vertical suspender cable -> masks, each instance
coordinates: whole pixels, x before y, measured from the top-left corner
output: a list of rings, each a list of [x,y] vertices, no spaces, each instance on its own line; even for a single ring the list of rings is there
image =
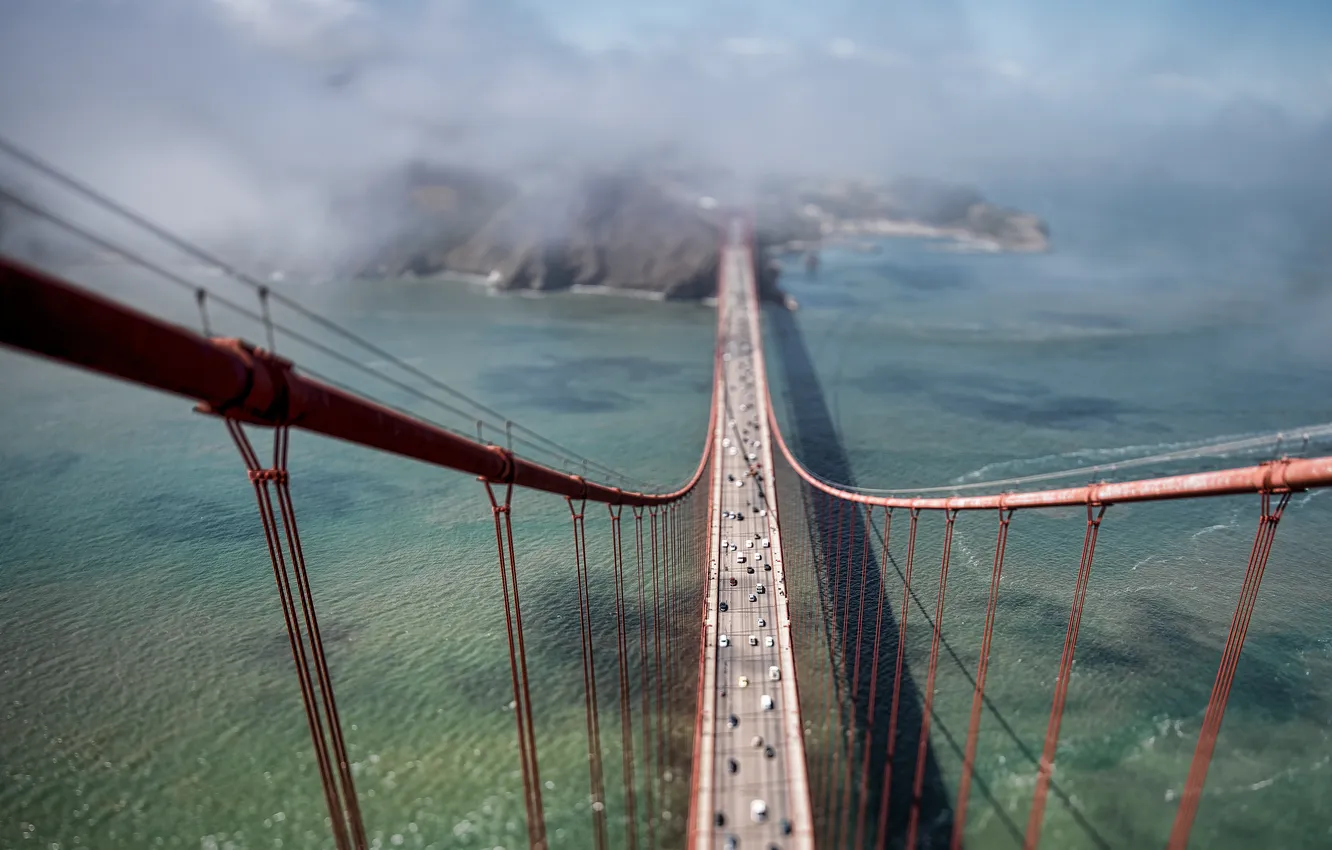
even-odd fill
[[[828,648],[831,667],[831,678],[826,717],[828,728],[828,737],[824,786],[822,795],[825,818],[825,840],[831,839],[832,827],[836,820],[834,805],[836,798],[835,778],[838,755],[841,747],[841,673],[837,650],[838,635],[844,630],[844,623],[839,622],[838,607],[845,579],[843,518],[848,506],[845,500],[837,499],[836,522],[836,547],[830,575],[832,598],[831,608],[832,620],[832,629],[829,635]]]
[[[889,548],[893,508],[886,508],[885,513],[882,554],[879,560],[880,572],[877,591],[876,618],[870,677],[870,687],[867,710],[867,732],[862,757],[861,775],[859,784],[861,799],[858,809],[854,848],[862,848],[869,798],[869,779],[870,759],[874,741],[873,736],[883,615],[888,603],[886,595],[886,572],[890,559]]]
[[[834,847],[850,838],[850,820],[851,804],[854,786],[853,774],[859,726],[857,709],[861,666],[861,658],[869,557],[869,550],[872,525],[873,505],[867,507],[862,534],[863,541],[860,566],[860,584],[855,642],[852,656],[853,670],[850,694],[850,734],[847,741],[845,761],[844,794],[842,805],[842,821],[840,829],[841,842],[835,842]],[[857,794],[857,801],[863,803],[863,799]]]
[[[839,656],[841,667],[839,681],[843,697],[838,702],[838,718],[839,735],[835,751],[837,762],[844,762],[855,732],[854,725],[854,692],[850,690],[847,678],[850,674],[852,660],[848,653],[848,642],[850,631],[850,605],[854,583],[854,566],[855,534],[858,523],[858,506],[853,503],[847,503],[845,534],[845,546],[842,551],[842,606],[840,620]],[[830,806],[837,815],[831,824],[835,847],[838,837],[838,827],[844,814],[838,800],[838,793],[842,771],[838,770],[839,764],[835,764],[833,770]]]
[[[496,498],[491,481],[482,478],[492,509],[505,608],[505,617],[519,745],[521,770],[523,779],[529,846],[532,850],[545,850],[547,838],[539,772],[519,597],[511,516],[513,486],[511,482],[506,483],[503,503]]]
[[[628,656],[622,535],[621,521],[622,505],[607,505],[611,520],[612,549],[615,591],[621,729],[622,733],[622,767],[626,812],[625,821],[626,839],[629,850],[637,850],[637,811],[635,790],[634,747],[632,726]]]
[[[594,845],[597,850],[606,850],[608,844],[604,808],[604,784],[602,773],[593,637],[591,630],[590,589],[587,579],[587,566],[584,515],[585,502],[581,500],[576,509],[572,497],[566,497],[571,515],[579,601],[580,639],[582,653],[590,792],[590,802],[594,831]]]
[[[906,850],[915,850],[918,834],[920,813],[929,745],[933,701],[937,672],[947,582],[950,565],[951,550],[957,510],[948,510],[946,517],[939,581],[934,618],[931,651],[927,673],[909,819],[906,844]]]
[[[950,850],[961,850],[965,828],[966,816],[984,700],[984,691],[990,656],[999,589],[1012,511],[1000,507],[999,512],[999,526],[984,626],[962,769],[955,806]]]
[[[665,666],[663,672],[665,695],[665,762],[666,770],[664,776],[665,781],[673,781],[675,768],[674,739],[676,716],[675,703],[676,699],[674,637],[676,619],[674,613],[676,598],[674,583],[675,525],[676,507],[674,503],[662,507],[662,578],[664,590],[664,615],[665,621],[664,638]]]
[[[823,799],[824,781],[830,748],[827,718],[833,681],[829,631],[831,620],[829,605],[833,590],[833,566],[835,554],[832,543],[835,537],[834,522],[834,496],[823,494],[823,516],[818,529],[820,563],[814,575],[813,584],[815,615],[810,625],[811,636],[817,639],[811,646],[817,651],[818,667],[822,678],[813,721],[821,725],[818,769],[812,775],[811,802]],[[816,806],[813,814],[816,831],[827,814],[823,806]]]
[[[1065,706],[1080,623],[1087,592],[1098,533],[1106,507],[1087,504],[1087,524],[1079,569],[1051,711],[1024,841],[1024,850],[1035,850],[1039,844],[1045,806],[1053,769],[1063,712]]]
[[[660,584],[659,541],[659,509],[654,506],[649,508],[651,547],[652,591],[653,601],[653,632],[654,652],[653,685],[655,693],[656,735],[655,747],[657,772],[653,779],[657,783],[660,817],[664,824],[670,810],[663,778],[667,771],[664,748],[665,723],[663,708],[662,655],[662,616]]]
[[[339,850],[366,848],[365,833],[355,791],[317,618],[290,494],[287,464],[288,426],[275,428],[273,467],[264,469],[240,422],[226,418],[227,427],[246,465],[255,493],[289,639],[335,841]],[[281,532],[269,484],[275,484],[281,517]],[[285,531],[287,550],[283,551],[282,536]],[[292,587],[291,573],[295,574],[296,588]]]
[[[1230,692],[1278,525],[1291,496],[1289,491],[1282,493],[1274,511],[1271,506],[1271,492],[1263,491],[1261,498],[1261,514],[1239,599],[1235,610],[1215,682],[1208,703],[1184,790],[1168,843],[1169,850],[1185,850],[1201,799],[1202,789],[1221,727]]]
[[[824,665],[822,655],[817,651],[816,624],[822,622],[822,589],[821,572],[826,560],[825,547],[828,507],[831,498],[818,489],[810,492],[810,503],[812,515],[809,568],[805,583],[808,589],[807,610],[804,626],[806,644],[809,650],[811,663],[808,669],[814,680],[814,696],[803,717],[810,732],[814,730],[826,692],[823,682]],[[820,771],[816,762],[808,772],[811,800],[818,799]],[[807,761],[817,758],[813,748],[807,746]],[[816,825],[820,814],[816,808],[811,814]]]
[[[287,464],[290,432],[286,426],[275,429],[275,488],[301,601],[301,607],[314,660],[321,695],[332,742],[338,776],[346,809],[351,840],[354,848],[366,847],[366,837],[352,776],[352,770],[333,690],[331,675],[318,622],[305,558],[297,524]]]
[[[882,850],[886,845],[892,777],[895,764],[897,721],[900,707],[901,687],[905,664],[906,630],[910,599],[915,546],[920,510],[912,507],[910,514],[907,554],[904,575],[904,585],[901,617],[898,626],[898,645],[885,760],[876,839],[876,850]]]
[[[640,696],[642,715],[642,733],[644,768],[644,789],[647,823],[647,841],[649,850],[656,850],[656,825],[654,800],[653,767],[651,698],[648,643],[648,612],[646,600],[645,556],[642,507],[635,506],[632,510],[635,521],[636,559],[638,586],[639,662],[640,674]]]

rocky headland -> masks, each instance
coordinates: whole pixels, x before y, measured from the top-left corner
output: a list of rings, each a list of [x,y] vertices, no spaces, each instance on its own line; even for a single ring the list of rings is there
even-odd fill
[[[468,277],[504,291],[602,290],[661,300],[698,300],[715,296],[723,206],[695,175],[622,167],[575,175],[543,173],[521,179],[469,170],[416,166],[374,188],[375,209],[391,211],[388,218],[395,223],[381,245],[359,264],[358,277],[377,279],[445,275]],[[854,238],[903,235],[940,237],[991,250],[1045,250],[1047,227],[1033,215],[991,205],[970,189],[910,180],[881,185],[863,181],[769,180],[747,194],[757,214],[759,252],[756,261],[763,298],[790,304],[778,285],[774,255],[792,251],[814,251],[824,244]]]
[[[905,179],[883,183],[864,180],[809,180],[769,181],[761,191],[758,204],[760,228],[768,234],[768,242],[775,250],[808,251],[830,244],[865,244],[866,237],[908,237],[946,239],[965,250],[1000,252],[1044,252],[1049,248],[1049,232],[1047,224],[1032,213],[996,206],[971,188],[935,181]]]

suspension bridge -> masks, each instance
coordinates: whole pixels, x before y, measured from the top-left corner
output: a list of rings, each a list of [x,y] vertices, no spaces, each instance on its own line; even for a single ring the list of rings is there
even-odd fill
[[[205,254],[200,258],[257,287],[270,346],[207,335],[206,291],[196,290],[205,333],[161,320],[13,260],[0,259],[0,342],[18,350],[189,399],[225,424],[254,492],[278,598],[336,848],[370,847],[305,558],[287,464],[291,429],[303,430],[477,477],[492,519],[500,585],[527,844],[534,850],[560,843],[548,832],[522,607],[523,571],[514,546],[522,524],[512,498],[516,487],[563,499],[569,510],[571,564],[578,586],[589,817],[595,850],[610,849],[615,822],[628,848],[963,848],[987,701],[986,685],[1008,540],[1018,513],[1056,507],[1077,509],[1083,535],[1081,552],[1067,552],[1072,593],[1043,742],[1034,764],[1027,824],[1015,836],[1026,850],[1040,847],[1059,749],[1060,733],[1101,526],[1109,510],[1126,503],[1252,495],[1256,528],[1213,684],[1165,847],[1184,850],[1190,837],[1275,535],[1292,493],[1332,486],[1332,457],[1284,458],[1241,468],[1046,490],[912,497],[878,494],[823,480],[802,466],[774,413],[766,368],[751,223],[736,214],[721,236],[711,410],[697,467],[684,486],[671,492],[647,492],[580,456],[582,476],[531,458],[538,451],[571,454],[532,431],[503,423],[503,445],[443,427],[319,378],[272,352],[268,299],[282,297]],[[932,726],[955,525],[962,512],[992,516],[995,536],[980,655],[969,675],[973,694],[958,784],[944,789],[932,756]],[[932,616],[911,617],[921,517],[926,513],[943,517],[941,556]],[[611,552],[616,646],[596,645],[589,550]],[[907,634],[923,628],[931,642],[923,686],[917,688],[906,663]],[[619,750],[623,810],[610,810],[604,757]],[[610,652],[616,661],[613,682],[599,676],[596,655]],[[889,584],[887,566],[901,561],[901,589]],[[613,700],[619,730],[601,716]],[[258,435],[271,435],[271,452],[255,445]],[[605,533],[589,548],[588,526]],[[667,814],[688,810],[684,826]]]

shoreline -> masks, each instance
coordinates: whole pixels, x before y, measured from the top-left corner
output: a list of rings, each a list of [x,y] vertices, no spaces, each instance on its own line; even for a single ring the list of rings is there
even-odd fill
[[[865,251],[865,240],[892,239],[915,239],[944,241],[950,243],[944,250],[961,253],[1004,253],[1023,254],[1046,253],[1050,250],[1048,242],[1044,239],[1038,244],[1008,242],[964,228],[929,224],[917,221],[886,219],[857,219],[841,221],[833,228],[824,232],[820,240],[796,240],[775,244],[770,248],[778,255],[800,254],[835,247]]]

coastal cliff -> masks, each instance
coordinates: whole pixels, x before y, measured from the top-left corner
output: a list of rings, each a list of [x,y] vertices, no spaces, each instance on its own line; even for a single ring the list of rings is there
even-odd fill
[[[426,276],[445,273],[476,276],[497,290],[561,291],[582,288],[598,288],[660,300],[698,300],[716,295],[720,222],[717,211],[681,194],[671,185],[631,171],[611,171],[531,186],[523,190],[496,178],[472,178],[467,191],[457,188],[453,172],[419,172],[409,192],[413,226],[365,263],[359,274],[364,277]],[[786,298],[777,285],[775,268],[761,256],[757,264],[762,298],[784,303]]]
[[[608,291],[660,300],[697,300],[715,296],[722,208],[700,180],[679,174],[624,167],[577,175],[542,173],[517,179],[470,170],[416,166],[375,188],[377,209],[390,208],[396,225],[380,246],[359,265],[358,277],[371,278],[446,275],[468,276],[501,291]],[[1036,216],[991,205],[970,189],[913,180],[880,185],[862,181],[769,181],[762,183],[755,206],[758,222],[756,267],[763,299],[792,305],[778,285],[774,254],[808,250],[857,236],[939,236],[982,250],[1038,251],[1047,249],[1048,229]]]
[[[1049,249],[1049,225],[1033,214],[992,204],[971,188],[933,181],[906,179],[885,183],[860,180],[767,181],[759,200],[759,226],[773,245],[792,251],[808,250],[823,244],[845,242],[863,236],[910,237],[947,239],[966,249],[997,252],[1042,252]]]

